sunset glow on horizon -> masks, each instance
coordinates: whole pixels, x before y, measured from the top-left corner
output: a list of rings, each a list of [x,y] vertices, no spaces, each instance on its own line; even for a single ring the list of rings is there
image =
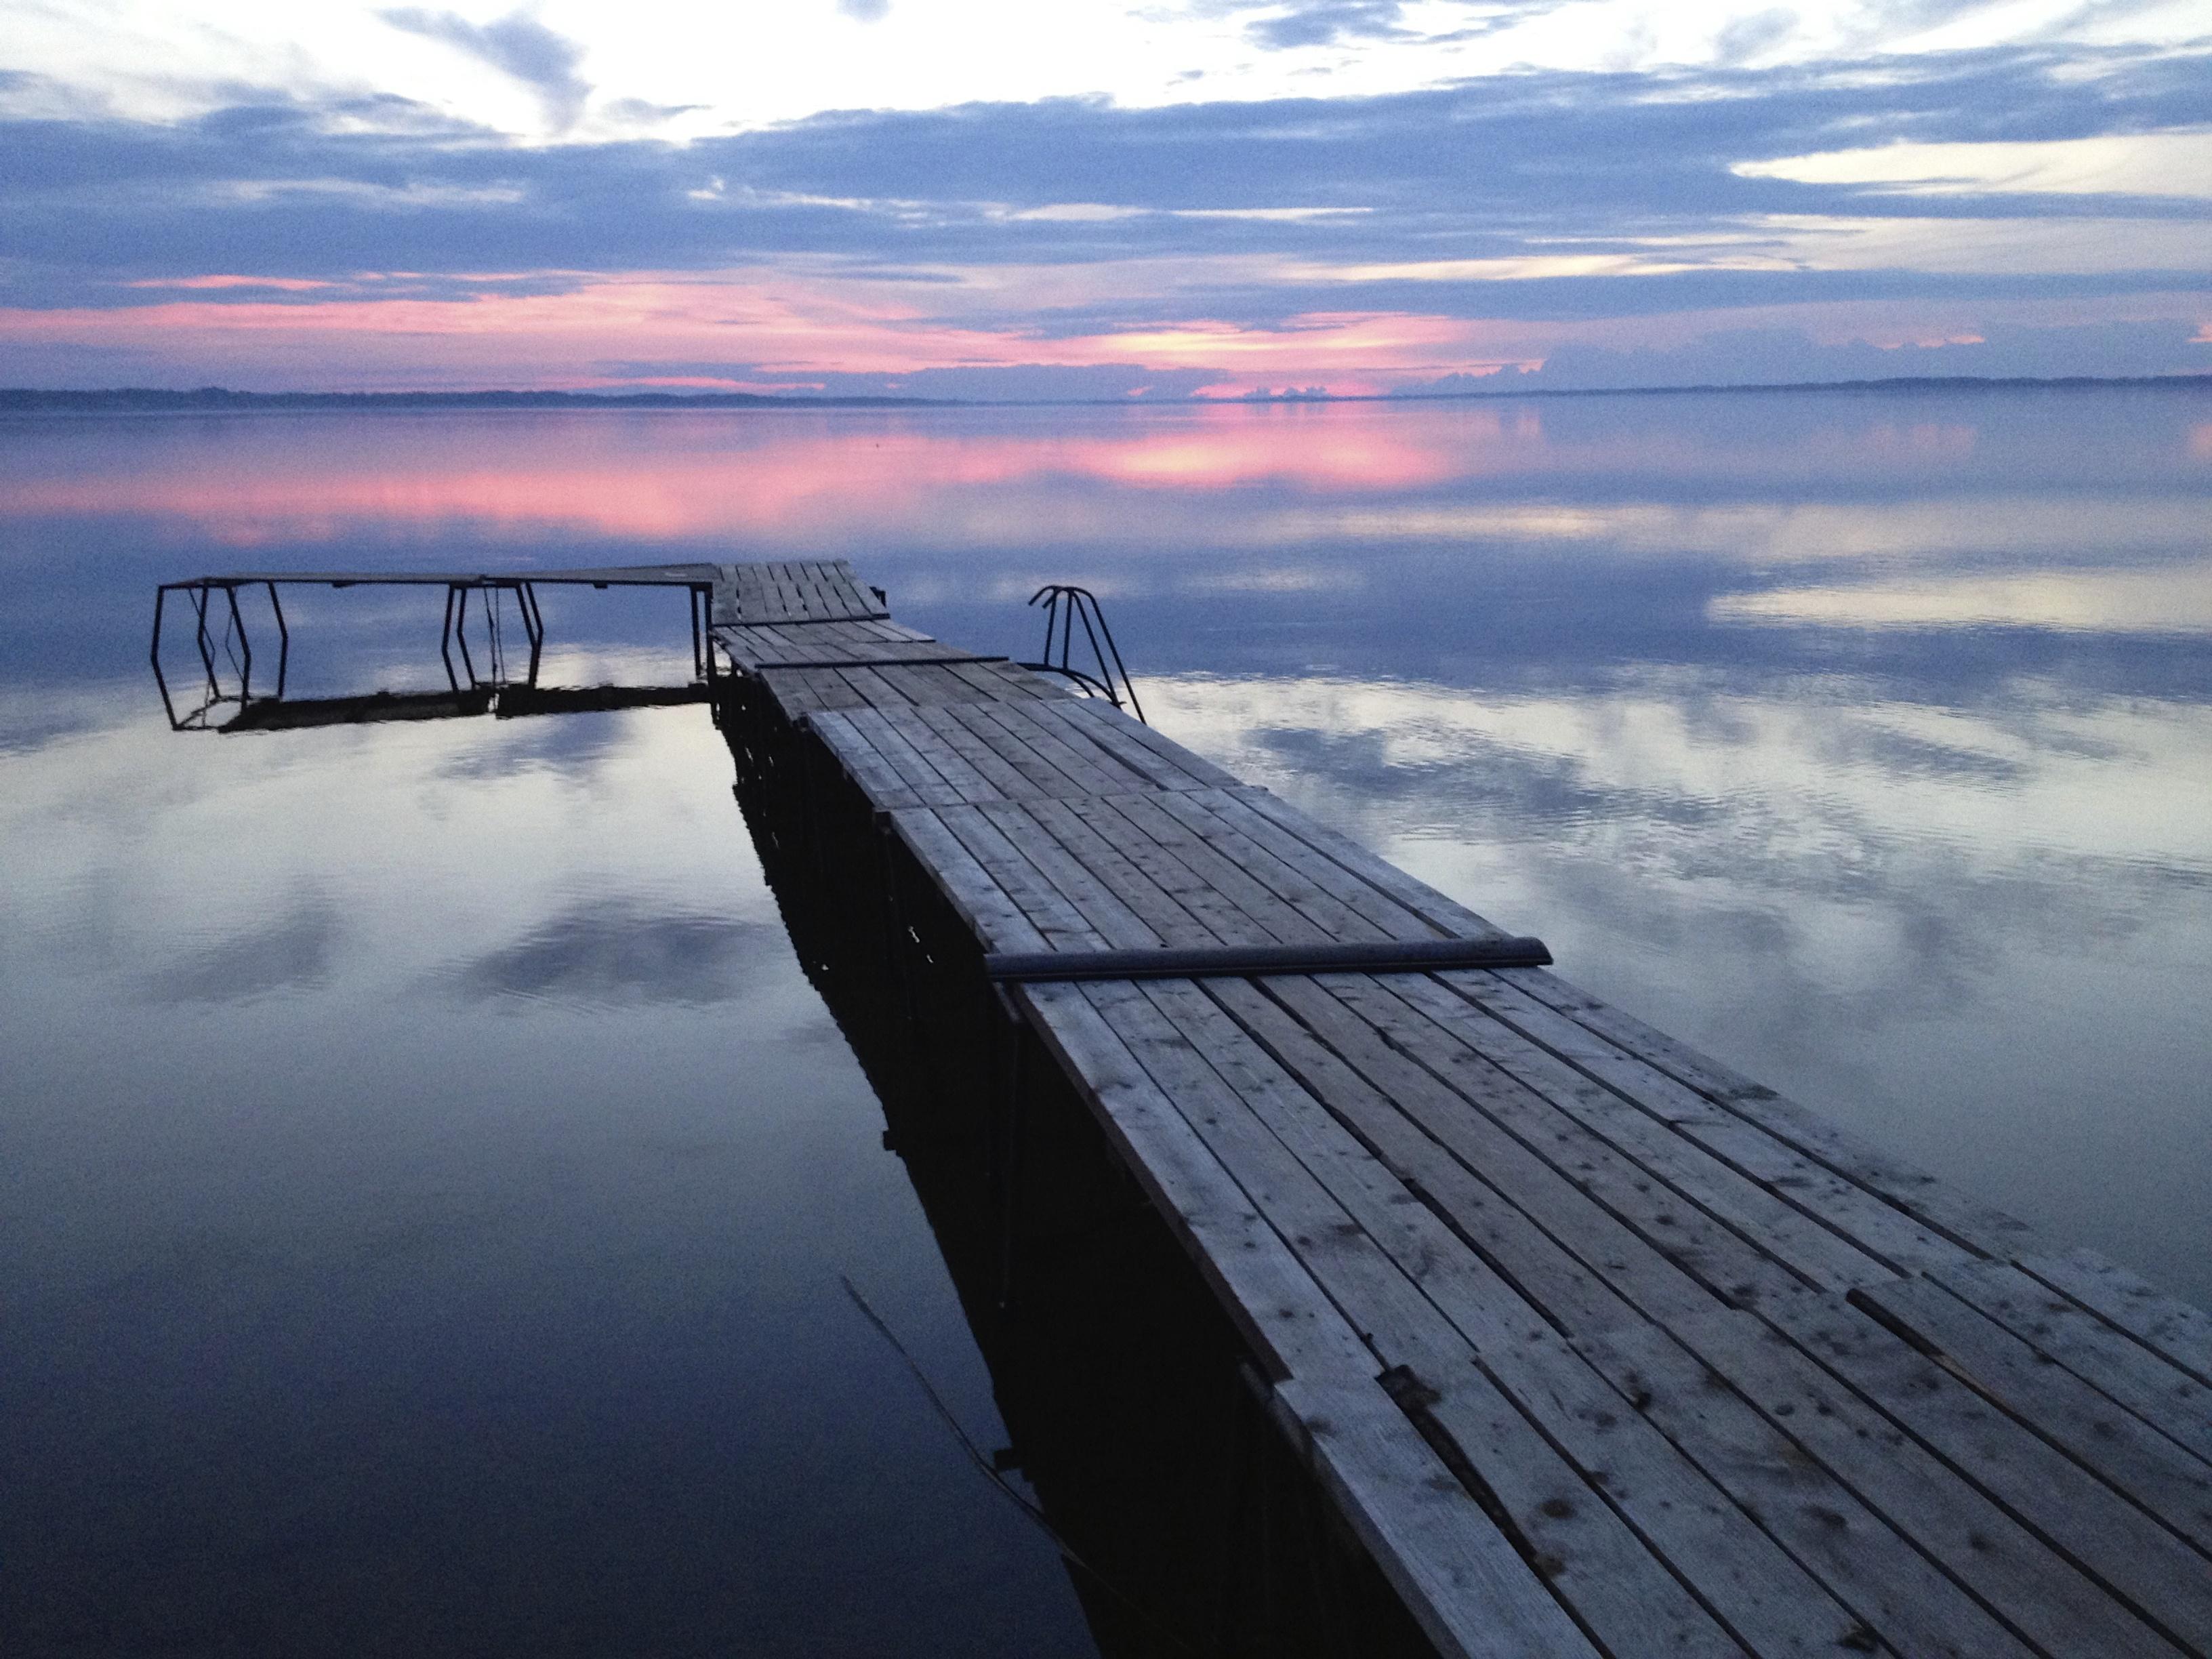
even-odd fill
[[[1789,14],[1720,4],[1650,11],[1624,0],[1547,0],[1506,9],[1457,0],[1214,0],[1162,9],[1084,0],[1040,20],[997,0],[802,5],[742,24],[656,0],[622,24],[581,3],[276,14],[245,0],[181,11],[153,0],[55,0],[0,50],[0,385],[324,390],[661,389],[1028,400],[1767,383],[1931,375],[2139,375],[2212,372],[2212,38],[2187,6],[2091,7],[2050,23],[1974,0],[1928,10],[1872,1]],[[702,77],[700,52],[727,35],[729,69]]]

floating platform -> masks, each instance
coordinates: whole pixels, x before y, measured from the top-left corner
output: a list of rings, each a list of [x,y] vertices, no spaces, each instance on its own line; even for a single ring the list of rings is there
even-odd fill
[[[842,562],[714,568],[708,633],[734,675],[720,684],[738,752],[832,781],[816,856],[880,859],[852,876],[913,895],[907,931],[998,1011],[1010,1057],[1000,1154],[1010,1214],[1020,1200],[1020,1055],[1042,1055],[1084,1103],[1242,1336],[1273,1416],[1429,1640],[1444,1656],[1629,1659],[1686,1655],[2212,1656],[2212,1318],[1850,1139],[1806,1110],[1534,966],[1547,954],[1065,681],[903,628]],[[837,817],[873,826],[874,853],[831,834]]]

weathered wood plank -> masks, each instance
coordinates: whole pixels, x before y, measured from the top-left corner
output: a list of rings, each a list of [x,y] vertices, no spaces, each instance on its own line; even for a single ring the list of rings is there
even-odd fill
[[[980,805],[975,808],[1043,878],[1080,913],[1091,927],[1114,948],[1134,948],[1166,943],[1143,915],[1124,901],[1109,883],[1091,870],[1020,803],[996,802]]]
[[[1280,898],[1256,878],[1222,855],[1161,806],[1165,796],[1157,793],[1117,795],[1100,805],[1111,808],[1138,836],[1146,837],[1251,919],[1275,941],[1288,944],[1320,942],[1331,939],[1327,925]]]
[[[1091,792],[1036,746],[1015,739],[1001,724],[986,717],[991,705],[980,703],[947,705],[947,715],[964,729],[976,743],[986,747],[1024,781],[1029,798],[1077,798]]]
[[[1985,1255],[2000,1255],[2033,1247],[2039,1236],[2028,1224],[1982,1203],[1929,1174],[1865,1146],[1814,1112],[1582,991],[1546,969],[1513,969],[1507,972],[1507,981],[1617,1043],[1816,1161],[1914,1215],[1931,1228]]]
[[[1028,711],[1002,703],[969,705],[968,714],[977,726],[991,726],[1003,734],[1003,740],[1047,759],[1073,781],[1078,792],[1088,794],[1113,794],[1143,787],[1143,781],[1094,744],[1073,740],[1076,734],[1061,722],[1038,720]]]
[[[1116,761],[1154,787],[1174,789],[1235,787],[1235,779],[1194,755],[1162,751],[1162,744],[1147,743],[1137,734],[1146,729],[1141,723],[1096,700],[1068,700],[1039,703],[1035,718],[1057,721],[1076,731],[1086,741],[1110,752]]]
[[[1674,1127],[1782,1199],[1902,1273],[1967,1259],[1966,1252],[1894,1204],[1807,1158],[1758,1127],[1735,1117],[1706,1096],[1527,994],[1502,974],[1449,975],[1445,981],[1498,1019],[1649,1115]]]
[[[1246,1031],[1334,1113],[1413,1192],[1480,1249],[1547,1319],[1573,1335],[1633,1322],[1640,1307],[1647,1313],[1705,1310],[1714,1297],[1551,1166],[1432,1078],[1415,1073],[1408,1087],[1387,1094],[1356,1070],[1316,1031],[1254,984],[1231,981],[1208,982],[1204,988]]]
[[[999,798],[986,779],[921,718],[924,711],[918,708],[895,716],[874,710],[854,718],[853,725],[861,734],[877,738],[878,748],[895,742],[912,752],[926,763],[960,803],[969,804]]]
[[[1371,941],[1389,939],[1392,936],[1342,899],[1209,810],[1218,791],[1202,792],[1162,792],[1150,807],[1176,821],[1221,858],[1252,877],[1276,898],[1307,918],[1334,941]],[[1437,936],[1423,923],[1417,937],[1431,939]]]
[[[1046,793],[957,717],[954,705],[935,704],[916,709],[916,715],[984,780],[1000,799],[1024,800],[1040,798]]]
[[[2204,1557],[1876,1322],[1859,1311],[1823,1298],[1764,1306],[1759,1313],[1975,1486],[1985,1492],[2186,1650],[2212,1653],[2212,1573]]]
[[[1043,1040],[1082,1091],[1129,1165],[1278,1380],[1275,1386],[1329,1488],[1347,1504],[1348,1518],[1446,1654],[1595,1659],[1599,1656],[1518,1553],[1407,1423],[1373,1407],[1373,1357],[1251,1201],[1077,986],[1024,986],[1014,994]]]
[[[1864,1290],[1857,1294],[1887,1324],[1942,1360],[1985,1395],[2196,1547],[2212,1554],[2212,1465],[2208,1465],[1933,1280],[1923,1278]]]
[[[1111,942],[1091,926],[1073,904],[1015,848],[976,806],[938,809],[937,817],[1015,904],[1045,941],[1039,948],[1059,951],[1110,948]],[[985,939],[988,949],[1003,949],[995,939]]]
[[[1612,1651],[1677,1651],[1712,1644],[1720,1632],[1653,1556],[1671,1565],[1756,1652],[1826,1653],[1856,1622],[1616,1395],[1528,1306],[1324,1109],[1277,1067],[1193,984],[1159,981],[1139,987],[1091,986],[1089,997],[1312,1271],[1384,1359],[1441,1396],[1425,1404],[1522,1530],[1559,1563],[1552,1584]],[[1419,1286],[1420,1304],[1404,1300],[1407,1283]]]
[[[1838,1547],[1864,1540],[1868,1567],[1887,1562],[1916,1588],[1922,1618],[1895,1630],[1901,1652],[1919,1653],[1907,1634],[1929,1636],[1935,1652],[1967,1635],[1972,1618],[1892,1553],[1879,1530],[1906,1539],[1950,1581],[2045,1655],[2173,1655],[2177,1652],[2044,1543],[1771,1330],[1745,1313],[1717,1310],[1662,1331],[1652,1326],[1618,1329],[1577,1344],[1620,1388],[1631,1408],[1647,1414],[1696,1455],[1725,1466],[1737,1437],[1751,1435],[1749,1456],[1765,1465],[1768,1445],[1743,1411],[1785,1443],[1778,1469],[1766,1464],[1761,1477],[1787,1486],[1804,1469],[1824,1471],[1852,1496],[1849,1508],[1802,1494],[1770,1496],[1772,1505],[1804,1504],[1816,1524],[1832,1506]]]
[[[1027,803],[1027,810],[1125,902],[1141,915],[1165,945],[1203,946],[1221,944],[1210,927],[1123,855],[1120,848],[1101,837],[1065,801],[1042,800]]]
[[[2127,1268],[2085,1249],[2061,1253],[2043,1252],[2015,1258],[2033,1274],[2094,1310],[2208,1386],[2212,1386],[2212,1316],[2165,1294]]]
[[[850,712],[823,710],[809,714],[810,727],[820,737],[836,763],[878,811],[896,811],[922,805],[921,797],[862,733],[852,726]]]
[[[855,710],[848,717],[852,728],[897,775],[905,787],[921,805],[937,806],[963,805],[963,792],[950,782],[876,710]],[[877,800],[878,810],[887,810],[892,803]]]
[[[1301,821],[1294,816],[1270,817],[1259,811],[1252,797],[1267,793],[1249,787],[1205,795],[1206,808],[1225,823],[1243,833],[1363,916],[1386,937],[1401,939],[1452,935],[1332,857],[1321,845],[1305,839],[1294,826]],[[1485,930],[1477,928],[1469,937],[1484,937]]]
[[[1938,1271],[1934,1277],[1963,1300],[2199,1458],[2212,1462],[2212,1389],[2093,1312],[2012,1264],[1988,1262]]]
[[[1334,860],[1367,884],[1384,892],[1448,935],[1476,937],[1507,932],[1477,915],[1267,791],[1249,791],[1243,797],[1252,809],[1296,835],[1299,840]]]
[[[1536,1601],[1528,1589],[1543,1583],[1456,1480],[1440,1480],[1441,1462],[1379,1385],[1327,1387],[1292,1377],[1274,1386],[1282,1417],[1331,1498],[1440,1654],[1474,1659],[1603,1659],[1555,1601]]]
[[[1045,933],[1033,924],[992,875],[928,808],[891,813],[890,819],[892,828],[976,939],[995,945],[998,940],[1020,941],[1006,948],[1051,949]]]
[[[1065,800],[1065,808],[1103,841],[1112,846],[1149,881],[1203,924],[1218,943],[1232,945],[1277,943],[1272,934],[1207,881],[1127,823],[1107,799],[1079,798]]]
[[[1626,1108],[1614,1092],[1455,994],[1474,975],[1450,971],[1429,977],[1395,976],[1389,991],[1632,1160],[1651,1181],[1665,1183],[1683,1204],[1693,1205],[1753,1244],[1759,1254],[1785,1264],[1808,1284],[1838,1291],[1895,1276],[1893,1269],[1851,1242],[1746,1177],[1660,1120]],[[1366,987],[1348,986],[1346,995],[1372,1007]]]
[[[1782,1262],[1658,1182],[1640,1165],[1443,1028],[1382,999],[1385,982],[1331,975],[1326,982],[1312,979],[1270,981],[1267,989],[1360,1073],[1475,1169],[1512,1172],[1507,1195],[1544,1224],[1577,1229],[1577,1255],[1606,1274],[1637,1273],[1643,1281],[1629,1298],[1650,1310],[1698,1311],[1717,1298],[1739,1306],[1800,1289],[1803,1282]],[[1593,1223],[1574,1206],[1556,1206],[1557,1188],[1536,1176],[1545,1166],[1650,1251],[1704,1287],[1692,1296],[1610,1228]],[[1522,1147],[1528,1157],[1507,1159],[1510,1144]]]

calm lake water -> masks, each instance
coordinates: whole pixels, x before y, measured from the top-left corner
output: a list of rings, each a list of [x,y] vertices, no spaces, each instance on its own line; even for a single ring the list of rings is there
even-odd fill
[[[1783,394],[1207,409],[111,417],[0,421],[0,1644],[11,1653],[1085,1654],[1092,1638],[1058,1552],[983,1478],[840,1278],[878,1310],[981,1448],[1003,1443],[992,1382],[870,1086],[795,959],[732,794],[732,757],[702,708],[227,736],[172,734],[144,659],[155,581],[235,568],[461,568],[849,556],[906,620],[976,648],[1033,652],[1036,583],[1081,580],[1103,595],[1154,723],[1556,951],[1566,975],[1996,1203],[2212,1303],[2212,397],[2196,391]],[[437,686],[437,595],[358,589],[292,605],[294,694]],[[689,676],[680,597],[549,593],[550,682],[678,683]]]

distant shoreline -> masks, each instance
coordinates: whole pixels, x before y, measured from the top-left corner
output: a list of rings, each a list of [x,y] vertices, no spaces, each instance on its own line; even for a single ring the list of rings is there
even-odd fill
[[[1000,399],[738,393],[605,392],[508,390],[362,392],[244,392],[219,387],[74,389],[0,388],[0,413],[224,412],[258,410],[908,410],[1063,407],[1179,408],[1289,404],[1464,402],[1544,398],[1825,392],[1966,392],[2027,390],[2070,391],[2125,388],[2212,392],[2212,373],[2133,377],[2012,377],[1935,376],[1767,384],[1703,384],[1665,386],[1583,388],[1533,387],[1359,394],[1288,392],[1235,398]]]

